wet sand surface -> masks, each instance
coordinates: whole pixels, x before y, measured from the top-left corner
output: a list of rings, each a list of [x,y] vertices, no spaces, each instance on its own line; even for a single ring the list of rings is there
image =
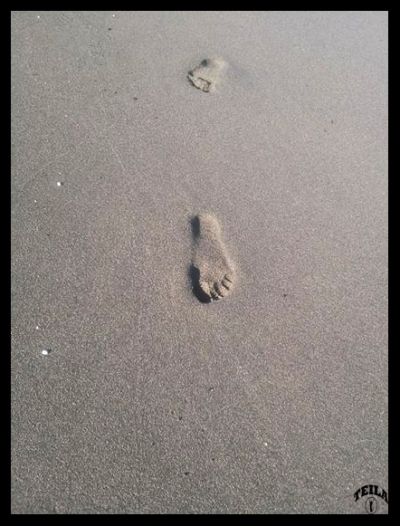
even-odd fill
[[[353,495],[362,485],[376,484],[388,491],[387,363],[387,12],[12,12],[12,234],[12,513],[263,513],[363,513],[365,497],[355,502]],[[190,272],[193,245],[192,218],[201,213],[212,214],[220,223],[224,243],[239,272],[235,289],[224,299],[204,303],[193,293]],[[186,75],[206,58],[222,56],[228,67],[213,93],[193,87]],[[378,497],[379,514],[388,508]]]

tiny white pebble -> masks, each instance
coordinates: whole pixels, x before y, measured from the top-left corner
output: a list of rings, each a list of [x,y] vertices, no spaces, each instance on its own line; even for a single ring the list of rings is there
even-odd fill
[[[57,184],[58,187],[61,187],[62,186],[62,182],[58,181]]]
[[[37,18],[40,19],[40,15],[37,15]]]
[[[111,16],[115,18],[116,15],[114,14]]]
[[[39,326],[37,324],[36,329],[37,330],[39,330]]]
[[[41,352],[42,355],[49,355],[51,351],[48,349],[43,349]]]
[[[268,443],[266,442],[263,444],[266,446],[268,446]]]
[[[37,203],[37,200],[34,200],[34,203]]]

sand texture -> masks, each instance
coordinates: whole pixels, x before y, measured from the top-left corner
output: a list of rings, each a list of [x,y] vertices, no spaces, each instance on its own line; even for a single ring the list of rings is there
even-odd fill
[[[20,11],[11,14],[11,120],[12,402],[11,511],[15,514],[179,514],[366,513],[365,495],[356,502],[353,494],[364,485],[376,485],[388,492],[387,231],[387,53],[387,12],[52,12]],[[387,504],[377,496],[378,513],[387,513]]]

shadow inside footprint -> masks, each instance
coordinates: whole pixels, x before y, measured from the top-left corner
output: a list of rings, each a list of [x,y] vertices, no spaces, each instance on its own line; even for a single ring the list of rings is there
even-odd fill
[[[189,277],[192,285],[193,293],[196,297],[202,303],[211,303],[211,299],[209,295],[205,293],[203,289],[200,286],[200,270],[192,263],[189,268]],[[200,222],[198,216],[195,216],[190,219],[190,225],[192,229],[192,233],[193,239],[197,239],[200,235]]]
[[[205,303],[211,303],[211,297],[204,292],[200,286],[200,273],[199,269],[192,264],[189,269],[189,277],[191,282],[192,288],[194,294],[200,302]]]
[[[199,217],[196,215],[190,219],[191,228],[192,230],[192,234],[194,239],[198,238],[200,235],[200,224]]]
[[[202,289],[200,285],[200,271],[195,265],[191,264],[189,268],[189,276],[191,283],[193,292],[199,301],[203,303],[211,303],[211,297],[205,293]],[[190,221],[192,233],[194,239],[198,238],[200,234],[200,224],[198,216],[193,216]]]

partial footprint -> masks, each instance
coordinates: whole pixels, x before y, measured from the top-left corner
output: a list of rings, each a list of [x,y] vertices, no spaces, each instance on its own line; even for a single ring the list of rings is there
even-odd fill
[[[222,74],[227,68],[227,63],[222,58],[216,57],[218,58],[205,59],[194,69],[188,73],[188,78],[195,87],[205,92],[213,92],[218,84],[219,84]]]
[[[221,239],[221,232],[220,227],[215,217],[210,214],[200,214],[192,219],[192,227],[194,238],[194,250],[192,264],[190,272],[193,286],[193,291],[200,301],[204,302],[208,302],[212,299],[219,299],[228,295],[231,291],[234,285],[235,279],[235,271],[234,266]]]

